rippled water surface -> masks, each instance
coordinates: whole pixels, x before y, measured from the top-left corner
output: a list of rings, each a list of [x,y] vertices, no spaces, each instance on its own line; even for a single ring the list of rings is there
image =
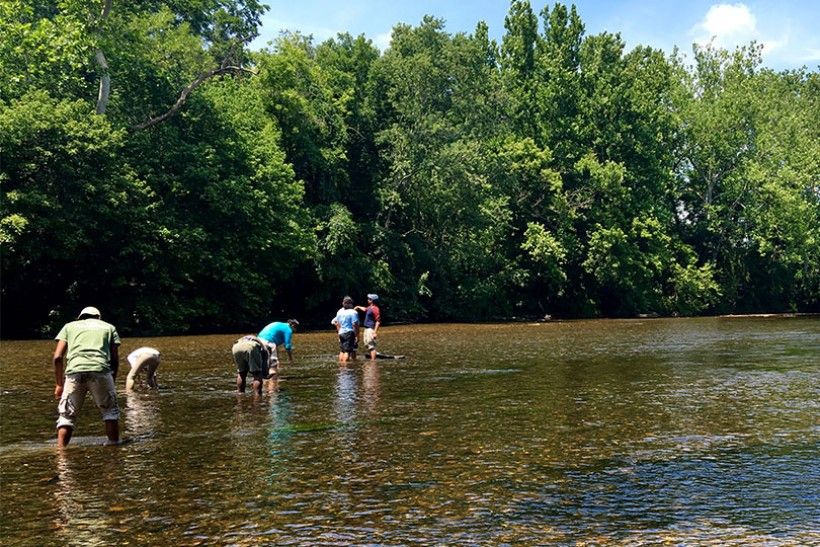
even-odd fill
[[[281,379],[260,397],[235,394],[230,347],[236,335],[123,339],[122,353],[150,344],[163,351],[159,392],[123,393],[124,373],[118,380],[125,445],[104,448],[102,422],[88,398],[69,449],[55,449],[52,341],[2,342],[0,354],[0,542],[6,545],[248,545],[446,544],[451,545],[617,544],[820,545],[820,320],[816,318],[710,318],[706,319],[580,321],[537,324],[400,326],[381,329],[382,351],[408,355],[400,361],[357,362],[341,369],[335,359],[335,333],[297,333],[294,365],[284,365]]]

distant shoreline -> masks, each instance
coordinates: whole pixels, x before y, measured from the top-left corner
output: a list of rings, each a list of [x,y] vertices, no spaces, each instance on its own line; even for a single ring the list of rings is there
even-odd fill
[[[820,318],[820,313],[814,312],[783,312],[778,313],[719,314],[715,315],[679,315],[641,314],[632,316],[574,317],[502,317],[481,321],[455,321],[451,320],[431,321],[410,321],[402,320],[384,323],[383,327],[394,327],[414,325],[447,324],[473,324],[477,325],[486,324],[513,323],[556,323],[577,321],[614,320],[681,319],[712,318],[734,319],[763,318],[796,318],[811,317]],[[141,334],[129,333],[122,336],[126,338],[157,338],[166,337],[236,335],[242,333],[238,330],[233,331],[201,332],[150,334]],[[299,332],[305,333],[325,330],[305,320]],[[48,337],[5,338],[0,335],[0,341],[6,342],[34,340],[52,340]]]

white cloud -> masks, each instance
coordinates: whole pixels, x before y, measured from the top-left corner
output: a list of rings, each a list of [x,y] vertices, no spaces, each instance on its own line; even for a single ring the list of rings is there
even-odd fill
[[[807,19],[797,18],[798,14],[776,9],[763,9],[757,15],[744,3],[724,3],[712,5],[698,23],[691,28],[689,33],[695,42],[701,45],[711,43],[716,47],[732,50],[739,46],[744,46],[753,41],[761,45],[764,64],[773,68],[795,68],[801,65],[817,63],[820,59],[820,42],[813,29],[807,32],[806,27],[810,25],[811,15],[803,13]]]
[[[744,3],[736,4],[719,4],[711,6],[702,20],[694,26],[691,32],[695,35],[697,43],[704,44],[714,39],[714,45],[721,47],[732,47],[758,38],[757,20],[755,16]]]
[[[789,41],[788,36],[780,39],[772,39],[762,40],[761,44],[763,48],[763,56],[768,55],[774,53],[778,51],[782,51],[788,45]]]
[[[377,34],[373,40],[374,45],[382,52],[389,48],[391,42],[392,32],[388,31],[388,32]]]

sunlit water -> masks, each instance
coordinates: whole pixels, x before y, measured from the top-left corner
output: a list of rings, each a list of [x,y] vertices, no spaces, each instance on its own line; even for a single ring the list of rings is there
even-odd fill
[[[122,354],[145,344],[161,348],[160,392],[124,394],[124,373],[118,379],[124,438],[131,441],[119,447],[102,447],[103,427],[89,397],[68,450],[55,449],[52,342],[3,342],[0,363],[0,467],[0,543],[7,545],[247,545],[407,545],[665,544],[820,545],[820,413],[820,320],[816,318],[711,318],[706,319],[586,321],[537,324],[401,326],[381,330],[382,351],[407,355],[406,360],[361,362],[340,369],[335,358],[335,332],[298,333],[294,365],[284,365],[281,380],[261,397],[235,395],[230,346],[236,336],[175,337],[123,340]]]

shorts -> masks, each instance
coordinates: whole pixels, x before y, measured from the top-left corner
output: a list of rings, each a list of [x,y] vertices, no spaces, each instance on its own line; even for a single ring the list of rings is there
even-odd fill
[[[59,417],[57,421],[57,428],[64,427],[74,428],[76,417],[83,405],[86,393],[90,391],[95,404],[100,409],[103,421],[117,421],[119,417],[119,410],[117,401],[116,390],[112,374],[108,372],[83,372],[66,375],[62,396],[58,404]]]
[[[364,335],[364,342],[368,350],[372,350],[376,349],[377,343],[375,330],[371,328],[365,328]]]
[[[263,379],[267,372],[267,364],[261,346],[257,343],[250,340],[241,339],[232,346],[232,355],[239,374],[246,374],[249,372],[253,375],[254,379]]]
[[[347,353],[351,353],[355,351],[357,346],[356,343],[356,333],[353,331],[348,331],[343,333],[339,334],[340,348],[340,352]]]
[[[269,356],[268,361],[268,367],[271,369],[278,367],[278,356],[277,345],[273,343],[267,342],[265,344],[268,351]]]

